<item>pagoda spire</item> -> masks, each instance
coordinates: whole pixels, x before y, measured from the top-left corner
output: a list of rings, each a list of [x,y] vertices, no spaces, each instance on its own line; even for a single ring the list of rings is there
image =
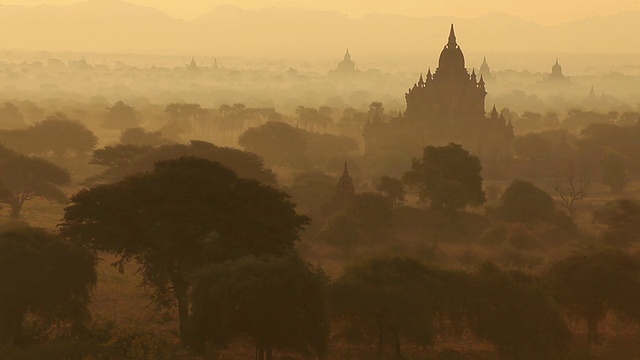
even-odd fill
[[[348,170],[347,161],[345,161],[344,164],[343,174],[342,177],[346,178],[350,177]]]
[[[491,118],[493,119],[497,119],[499,118],[499,114],[495,105],[494,103],[491,113]]]
[[[419,86],[422,87],[423,87],[423,86],[425,83],[423,79],[423,76],[421,72],[420,77],[418,83]]]
[[[449,35],[448,44],[447,44],[449,48],[453,48],[457,47],[456,37],[455,34],[454,26],[455,25],[451,24],[450,34]]]

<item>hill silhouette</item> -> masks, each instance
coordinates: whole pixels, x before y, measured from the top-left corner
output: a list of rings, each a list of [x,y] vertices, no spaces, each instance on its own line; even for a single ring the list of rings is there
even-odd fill
[[[475,18],[462,18],[439,16],[410,17],[375,13],[353,20],[337,12],[318,11],[295,8],[267,8],[256,10],[248,10],[229,5],[218,7],[190,21],[176,19],[157,9],[135,5],[119,0],[91,0],[67,6],[0,6],[0,43],[4,49],[36,51],[78,51],[150,53],[277,57],[303,56],[314,57],[341,52],[347,45],[356,48],[359,54],[392,54],[405,55],[424,54],[440,48],[449,24],[454,22],[461,37],[461,45],[467,51],[595,52],[640,52],[640,43],[628,41],[629,34],[640,32],[640,12],[624,12],[609,16],[594,17],[555,26],[546,26],[501,12],[494,12]]]

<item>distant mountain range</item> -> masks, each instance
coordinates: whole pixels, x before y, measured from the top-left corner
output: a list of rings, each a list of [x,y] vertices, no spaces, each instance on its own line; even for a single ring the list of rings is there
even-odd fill
[[[477,18],[468,19],[418,14],[423,17],[373,14],[352,20],[336,12],[327,12],[290,8],[267,8],[259,10],[246,10],[231,6],[221,6],[190,21],[176,19],[154,8],[138,6],[119,0],[90,0],[78,4],[56,7],[43,5],[30,8],[19,6],[0,6],[0,49],[9,50],[179,54],[190,55],[266,57],[326,57],[343,51],[348,46],[362,55],[412,55],[438,52],[446,42],[450,24],[454,22],[461,47],[466,51],[483,52],[515,51],[528,52],[571,52],[640,53],[640,42],[635,38],[640,32],[640,11],[585,19],[556,26],[545,26],[500,12],[490,13]]]

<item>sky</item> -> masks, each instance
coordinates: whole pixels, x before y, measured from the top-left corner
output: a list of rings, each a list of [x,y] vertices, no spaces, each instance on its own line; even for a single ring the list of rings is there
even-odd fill
[[[255,9],[269,7],[295,7],[339,12],[351,17],[359,17],[373,12],[419,16],[446,15],[462,17],[476,17],[494,11],[501,11],[547,25],[552,25],[598,15],[608,15],[624,11],[640,11],[640,0],[537,0],[533,1],[519,0],[296,0],[141,0],[126,0],[131,3],[157,8],[175,17],[189,20],[220,5],[230,4],[249,9]],[[0,0],[0,4],[32,6],[41,4],[56,5],[66,5],[79,2],[78,0]]]

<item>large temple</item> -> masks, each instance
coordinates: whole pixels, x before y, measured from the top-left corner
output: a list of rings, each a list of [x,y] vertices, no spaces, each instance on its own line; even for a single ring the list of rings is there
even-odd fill
[[[485,158],[489,157],[493,158],[509,156],[514,134],[512,124],[503,118],[494,107],[487,118],[485,111],[485,100],[486,92],[484,78],[476,76],[475,69],[470,75],[465,66],[465,58],[459,45],[452,24],[448,41],[440,55],[438,66],[433,74],[430,68],[425,77],[421,75],[419,79],[405,95],[406,103],[406,111],[387,123],[374,119],[370,120],[364,128],[365,154],[374,154],[382,150],[397,150],[415,153],[427,145],[442,145],[452,142],[460,143],[475,154]]]

